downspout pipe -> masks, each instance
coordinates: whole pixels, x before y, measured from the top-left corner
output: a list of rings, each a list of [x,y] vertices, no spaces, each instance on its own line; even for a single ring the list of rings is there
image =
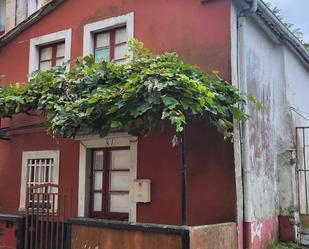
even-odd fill
[[[250,144],[250,139],[249,141],[250,131],[248,121],[242,123],[240,128],[241,150],[242,181],[243,195],[243,248],[251,248],[251,234],[245,225],[245,222],[251,222],[253,217],[253,209],[251,201],[252,199],[253,191],[251,183],[251,177],[250,150],[249,152]],[[238,87],[242,92],[247,93],[246,76],[247,74],[245,58],[246,58],[245,53],[246,41],[245,43],[246,23],[246,17],[252,15],[257,12],[258,6],[258,0],[245,0],[249,5],[249,7],[241,10],[238,15],[237,22],[237,65],[238,83]],[[248,106],[244,106],[244,112],[248,113]]]
[[[246,0],[247,3],[251,5],[247,8],[240,11],[239,16],[240,17],[246,17],[250,15],[255,13],[257,11],[258,5],[258,0]]]
[[[180,169],[181,187],[181,224],[183,225],[187,225],[187,131],[185,126],[181,135],[181,162]]]

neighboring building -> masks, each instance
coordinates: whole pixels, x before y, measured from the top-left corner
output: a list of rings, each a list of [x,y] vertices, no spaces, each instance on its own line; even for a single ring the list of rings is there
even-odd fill
[[[49,0],[0,0],[0,35],[9,31],[29,17],[36,12],[47,3],[51,1]]]
[[[212,233],[202,242],[209,247],[223,243],[215,248],[266,248],[279,237],[284,240],[293,240],[302,228],[290,224],[290,218],[297,225],[299,210],[304,215],[308,214],[306,171],[299,171],[297,179],[294,156],[298,155],[297,167],[305,170],[307,142],[296,138],[296,126],[308,126],[309,107],[306,95],[309,91],[309,55],[303,46],[280,22],[262,2],[253,0],[249,5],[243,0],[216,0],[132,1],[54,0],[43,7],[0,38],[0,84],[13,84],[17,82],[26,82],[30,73],[38,69],[44,70],[68,60],[73,60],[82,55],[93,54],[96,59],[123,61],[127,48],[127,41],[134,37],[141,41],[154,52],[177,51],[184,61],[198,66],[206,72],[219,69],[222,76],[243,91],[254,96],[266,106],[265,111],[259,111],[250,104],[246,110],[253,118],[243,124],[235,124],[234,143],[227,142],[213,127],[192,124],[188,126],[187,162],[188,184],[187,189],[188,225],[194,227],[218,223],[219,229]],[[179,146],[172,147],[171,142],[174,132],[168,124],[164,134],[151,133],[148,137],[135,137],[129,134],[118,133],[102,138],[94,134],[80,136],[74,140],[63,139],[57,140],[45,134],[41,126],[44,118],[19,115],[11,119],[2,120],[2,137],[9,140],[0,141],[0,213],[16,214],[24,212],[27,205],[26,196],[27,187],[42,183],[50,183],[69,188],[72,193],[72,217],[78,216],[145,223],[181,225],[182,221],[180,174],[181,155]],[[151,183],[150,199],[139,202],[134,196],[134,179],[140,179],[139,184],[147,189],[150,179]],[[16,9],[17,13],[25,17],[30,13]],[[139,233],[134,243],[143,243]],[[79,222],[85,226],[87,219]],[[227,230],[222,223],[229,223]],[[112,222],[110,228],[117,228]],[[235,238],[237,232],[237,244]]]

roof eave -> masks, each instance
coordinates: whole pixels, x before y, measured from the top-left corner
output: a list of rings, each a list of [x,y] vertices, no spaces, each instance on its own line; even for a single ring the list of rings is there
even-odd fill
[[[309,53],[300,40],[290,31],[266,5],[266,4],[259,0],[256,15],[274,34],[277,38],[289,47],[301,60],[305,65],[308,69],[309,67]]]

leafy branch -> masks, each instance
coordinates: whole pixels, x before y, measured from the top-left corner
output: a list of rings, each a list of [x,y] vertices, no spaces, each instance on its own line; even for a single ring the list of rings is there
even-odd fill
[[[151,129],[162,130],[166,119],[175,127],[176,133],[180,133],[189,120],[195,119],[211,123],[226,136],[231,134],[233,126],[232,119],[245,120],[249,117],[240,109],[246,103],[244,95],[239,93],[237,89],[219,77],[217,72],[207,75],[196,67],[182,62],[176,53],[164,53],[160,55],[154,55],[138,41],[132,40],[129,44],[134,58],[124,65],[103,61],[95,64],[93,57],[89,56],[77,59],[74,68],[67,72],[66,65],[55,67],[47,71],[37,71],[32,77],[30,81],[18,87],[0,87],[0,117],[11,117],[16,114],[23,113],[31,113],[35,110],[43,110],[47,119],[47,131],[57,136],[71,138],[80,133],[98,133],[105,135],[113,130],[119,130],[138,133],[145,136]],[[250,97],[252,103],[257,103],[254,98]]]

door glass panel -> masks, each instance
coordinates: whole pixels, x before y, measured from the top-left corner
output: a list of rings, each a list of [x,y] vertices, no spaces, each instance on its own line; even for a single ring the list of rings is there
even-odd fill
[[[115,212],[128,213],[129,211],[129,194],[127,193],[111,193],[110,196],[110,212]]]
[[[93,206],[93,211],[102,211],[102,193],[94,193]]]
[[[103,178],[103,172],[101,171],[97,172],[99,171],[95,171],[94,174],[94,190],[102,190]]]
[[[115,151],[111,151],[111,168],[114,169],[129,169],[130,167],[130,150],[113,150]]]
[[[103,151],[95,151],[94,154],[94,165],[93,165],[94,167],[93,168],[97,170],[103,170],[103,159],[104,155]]]
[[[110,190],[113,191],[127,191],[129,190],[129,186],[130,172],[128,171],[115,171],[110,173]]]

